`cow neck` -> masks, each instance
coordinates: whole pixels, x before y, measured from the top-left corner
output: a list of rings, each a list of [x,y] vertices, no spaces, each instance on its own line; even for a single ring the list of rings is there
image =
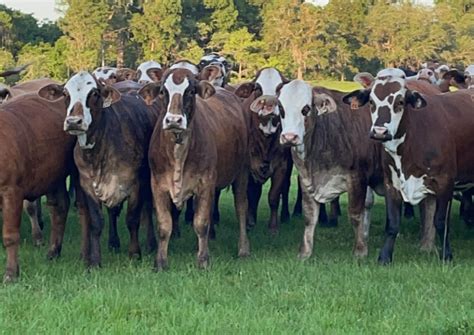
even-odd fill
[[[85,134],[78,135],[78,144],[81,150],[82,155],[86,161],[94,166],[94,168],[99,168],[96,165],[106,160],[96,159],[96,156],[100,153],[102,157],[102,153],[106,150],[107,146],[103,138],[107,130],[107,124],[105,118],[100,116],[95,118],[89,127]],[[97,115],[100,115],[105,112],[103,108]]]
[[[281,131],[281,125],[278,126],[278,130],[274,133],[269,136],[265,136],[265,134],[259,129],[260,122],[253,117],[252,118],[252,136],[250,136],[250,147],[252,151],[252,155],[257,155],[262,158],[264,162],[270,162],[275,153],[279,148],[279,143],[278,143]]]

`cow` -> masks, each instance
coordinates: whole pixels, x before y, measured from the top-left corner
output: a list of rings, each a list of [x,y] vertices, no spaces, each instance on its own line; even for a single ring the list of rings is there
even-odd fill
[[[64,116],[64,97],[53,103],[48,103],[39,98],[36,93],[29,93],[0,106],[0,160],[1,164],[0,173],[0,201],[3,218],[3,243],[6,249],[7,258],[4,282],[10,282],[15,280],[19,274],[18,250],[20,242],[20,230],[22,203],[24,199],[33,201],[43,195],[47,196],[47,203],[51,216],[51,233],[48,251],[48,258],[55,258],[60,255],[69,203],[69,199],[66,187],[66,177],[73,172],[74,168],[72,153],[75,142],[75,138],[63,132],[62,127]],[[84,216],[80,215],[81,221]]]
[[[216,53],[211,53],[202,57],[198,65],[199,73],[199,80],[207,80],[216,86],[223,87],[231,91],[235,91],[235,87],[229,85],[228,83],[230,79],[231,70],[232,66],[224,57]]]
[[[452,260],[452,254],[449,241],[449,229],[446,214],[456,183],[463,184],[474,181],[474,153],[471,149],[474,144],[474,139],[471,135],[474,130],[474,96],[472,91],[466,90],[430,96],[421,94],[408,88],[405,75],[397,69],[389,68],[379,72],[372,87],[350,93],[345,98],[345,102],[358,106],[363,106],[370,102],[372,125],[370,131],[370,137],[382,143],[384,148],[383,163],[386,202],[388,221],[386,227],[386,237],[384,245],[379,254],[379,262],[386,265],[392,261],[395,241],[400,225],[400,207],[403,200],[415,205],[420,203],[424,209],[424,221],[434,225],[442,244],[441,259]]]
[[[44,226],[42,217],[41,198],[40,196],[38,199],[33,202],[24,199],[23,207],[29,218],[31,225],[33,245],[38,246],[43,245],[43,235],[42,230]],[[29,81],[9,87],[5,86],[0,90],[0,104],[9,101],[14,98],[18,98],[27,93],[35,93],[42,87],[47,84],[55,83],[56,81],[46,78]],[[10,74],[20,72],[25,66],[5,72]]]
[[[314,87],[301,80],[294,80],[280,88],[278,95],[282,129],[279,143],[291,147],[292,158],[299,173],[302,188],[305,229],[299,255],[300,260],[311,256],[313,250],[314,232],[318,219],[320,204],[332,201],[343,193],[348,191],[348,208],[350,221],[354,227],[355,239],[353,254],[357,257],[366,257],[368,253],[367,241],[370,218],[370,209],[373,204],[373,193],[367,191],[369,186],[377,190],[381,188],[383,179],[380,163],[381,146],[368,138],[367,131],[370,120],[368,113],[360,113],[356,115],[342,101],[344,93],[319,87]]]
[[[189,70],[190,71],[195,75],[198,75],[199,71],[200,71],[198,67],[193,63],[187,60],[179,60],[171,65],[169,68],[170,69],[176,69],[180,68]]]
[[[193,224],[198,240],[197,265],[203,269],[209,265],[208,234],[215,190],[232,185],[235,207],[239,223],[240,231],[238,254],[242,257],[248,256],[250,251],[246,228],[247,212],[248,208],[246,196],[248,177],[248,120],[238,97],[228,91],[218,88],[205,81],[197,81],[194,74],[189,69],[170,69],[163,77],[161,84],[154,83],[146,85],[140,92],[145,101],[151,101],[159,96],[163,103],[164,110],[155,126],[149,149],[149,161],[151,172],[151,182],[158,223],[159,247],[154,264],[156,271],[168,268],[168,248],[173,222],[171,210],[173,204],[180,210],[188,199],[193,198],[195,211]]]
[[[138,238],[138,231],[141,215],[149,221],[147,226],[151,227],[151,196],[149,172],[147,161],[148,145],[156,119],[157,111],[153,108],[148,108],[137,95],[122,95],[113,86],[104,85],[87,72],[81,71],[70,78],[65,85],[49,85],[40,90],[40,96],[53,102],[65,95],[66,103],[63,107],[63,123],[64,131],[77,137],[77,143],[74,149],[74,161],[79,171],[79,181],[83,190],[90,219],[83,231],[83,240],[90,243],[83,243],[82,253],[88,266],[99,266],[101,262],[100,239],[103,223],[102,204],[109,208],[115,208],[127,200],[128,202],[126,221],[130,233],[129,256],[139,258],[141,254]],[[148,234],[148,247],[153,248],[156,243],[153,234]]]
[[[151,61],[147,61],[140,64],[137,69],[136,74],[136,81],[141,84],[146,84],[152,82],[159,82],[163,74],[163,70],[161,64],[160,64],[152,60]]]

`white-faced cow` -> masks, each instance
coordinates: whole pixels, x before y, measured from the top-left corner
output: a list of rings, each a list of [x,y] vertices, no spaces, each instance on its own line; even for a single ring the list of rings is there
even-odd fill
[[[103,223],[102,204],[109,208],[115,208],[128,199],[126,223],[130,233],[129,256],[141,256],[138,238],[138,231],[142,210],[151,211],[151,206],[145,205],[151,201],[149,170],[147,162],[148,145],[156,119],[156,110],[147,107],[137,95],[122,95],[112,87],[98,82],[90,73],[82,71],[70,78],[65,85],[49,85],[39,91],[40,96],[53,101],[66,95],[66,103],[64,110],[64,131],[77,137],[77,143],[74,150],[74,160],[79,171],[80,183],[85,192],[85,198],[91,221],[84,229],[82,253],[88,266],[96,266],[101,264],[100,239]],[[155,244],[154,235],[149,234],[149,247]],[[144,215],[144,218],[149,219],[151,215]],[[147,224],[151,228],[151,221]]]
[[[145,84],[152,82],[159,82],[163,74],[163,70],[161,64],[154,61],[147,61],[140,64],[137,69],[136,74],[136,80],[138,83]]]
[[[199,68],[193,63],[187,60],[179,60],[171,65],[169,68],[170,70],[177,69],[186,69],[190,71],[193,75],[198,75],[199,71]]]
[[[209,258],[208,236],[215,191],[231,185],[234,193],[234,201],[240,227],[239,256],[249,256],[249,243],[246,232],[247,206],[246,196],[248,177],[248,119],[242,108],[241,102],[233,93],[214,87],[206,81],[197,81],[193,73],[185,69],[172,69],[164,75],[161,85],[150,84],[141,89],[141,95],[148,101],[160,95],[165,109],[156,124],[150,145],[149,158],[152,177],[152,189],[158,221],[159,247],[154,266],[158,270],[168,267],[168,246],[172,230],[172,204],[181,209],[187,199],[193,198],[195,211],[193,224],[198,240],[197,262],[199,267],[207,267]]]
[[[424,208],[425,222],[433,222],[443,245],[442,258],[448,260],[452,258],[449,242],[446,215],[448,204],[452,197],[456,182],[462,184],[474,181],[474,153],[471,149],[474,145],[474,98],[472,91],[466,90],[430,96],[424,96],[407,88],[405,76],[396,69],[386,69],[379,72],[371,88],[352,92],[345,99],[352,104],[362,106],[370,101],[372,124],[370,134],[371,138],[382,142],[385,150],[384,159],[384,182],[386,186],[386,200],[388,221],[386,227],[386,240],[378,258],[381,263],[388,263],[392,261],[394,245],[400,224],[400,207],[403,200],[414,205],[421,203]]]
[[[291,146],[292,157],[300,176],[303,196],[303,211],[305,222],[305,230],[299,256],[302,260],[311,256],[313,249],[314,231],[318,221],[320,204],[331,201],[343,193],[348,192],[348,205],[349,217],[355,231],[354,256],[365,257],[368,253],[367,239],[370,219],[369,214],[373,201],[372,192],[367,193],[368,186],[377,189],[381,187],[382,177],[380,162],[381,146],[368,138],[367,133],[370,123],[369,113],[355,113],[342,103],[343,93],[318,87],[314,88],[304,81],[294,80],[282,86],[279,93],[280,111],[282,130],[280,138],[281,144]]]

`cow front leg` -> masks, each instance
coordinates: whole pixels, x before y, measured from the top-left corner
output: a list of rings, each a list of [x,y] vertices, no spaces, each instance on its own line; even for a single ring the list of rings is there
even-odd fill
[[[428,196],[420,203],[421,223],[421,235],[420,250],[427,252],[431,252],[435,250],[435,238],[436,232],[434,223],[434,219],[436,211],[436,198],[433,196]]]
[[[302,196],[302,192],[301,183],[298,175],[297,182],[297,196],[293,211],[293,216],[301,216],[303,213]]]
[[[19,275],[19,271],[18,252],[20,240],[20,230],[22,206],[23,202],[23,197],[19,190],[7,190],[3,195],[2,207],[3,215],[3,227],[2,231],[4,248],[6,248],[6,268],[3,279],[3,283],[9,283],[15,281]]]
[[[402,206],[402,200],[400,194],[392,186],[388,186],[386,193],[386,208],[387,218],[385,230],[385,241],[379,255],[378,262],[383,265],[391,263],[393,258],[393,253],[395,241],[397,236],[399,232],[401,216]]]
[[[285,175],[284,177],[281,188],[281,194],[282,204],[280,216],[280,220],[282,223],[287,222],[290,220],[289,204],[289,195],[291,183],[292,164],[286,163],[286,168]],[[291,159],[290,162],[291,163]]]
[[[268,225],[269,231],[273,234],[278,233],[278,209],[280,200],[280,196],[282,193],[285,180],[286,171],[283,169],[277,169],[274,173],[271,178],[271,186],[268,195],[268,201],[271,213],[270,218]]]
[[[318,223],[320,208],[320,203],[315,200],[304,190],[302,192],[302,204],[305,227],[302,241],[298,257],[303,260],[307,259],[311,256],[313,251],[314,235],[315,228]]]
[[[248,239],[246,225],[247,225],[248,203],[247,197],[248,177],[248,173],[241,172],[234,183],[232,185],[234,197],[234,204],[236,211],[237,216],[239,223],[239,230],[238,257],[248,257],[250,254],[250,244]]]
[[[214,195],[215,190],[208,186],[206,189],[201,191],[196,197],[195,202],[195,212],[193,226],[195,232],[198,239],[197,264],[199,268],[206,269],[209,264],[209,257],[208,238],[211,219],[211,214],[213,209]]]
[[[82,187],[78,186],[74,189],[75,193],[76,205],[78,212],[79,220],[81,228],[81,245],[80,258],[87,264],[90,257],[90,233],[89,228],[91,224],[91,219],[87,205],[87,202],[85,198],[85,194]]]
[[[154,263],[154,267],[157,272],[168,268],[168,247],[173,228],[172,207],[174,207],[168,194],[158,189],[154,180],[152,182],[153,195],[157,220],[158,244],[158,248]]]
[[[108,244],[109,250],[113,251],[118,253],[120,250],[120,239],[118,233],[117,224],[123,205],[124,204],[120,204],[116,206],[111,208],[107,208],[109,225],[109,231]]]
[[[41,246],[43,243],[43,236],[42,229],[40,221],[40,216],[39,209],[41,206],[39,199],[31,202],[27,200],[23,200],[23,207],[27,214],[29,218],[31,224],[32,236],[34,246]],[[38,206],[39,203],[39,207]]]
[[[143,205],[141,213],[140,221],[140,225],[146,227],[147,231],[146,240],[147,252],[151,253],[157,251],[157,242],[156,238],[155,229],[153,222],[152,216],[153,208],[151,195],[147,198]]]
[[[248,215],[248,221],[247,226],[252,229],[256,224],[257,220],[258,206],[262,191],[262,185],[254,180],[251,176],[249,176],[248,189],[247,187],[248,203],[249,212]]]
[[[348,193],[348,210],[350,221],[353,227],[355,237],[353,251],[353,255],[359,258],[363,258],[367,257],[368,253],[368,249],[366,231],[364,219],[365,205],[367,194],[367,185],[360,185],[356,181],[356,186],[352,185]]]
[[[90,238],[89,256],[86,260],[88,267],[94,267],[101,266],[101,253],[100,240],[103,227],[104,223],[104,219],[102,211],[102,207],[98,200],[93,198],[87,194],[85,194],[85,197],[90,218],[90,224],[88,228],[88,231]]]
[[[450,201],[452,201],[452,190],[449,190],[438,196],[436,200],[436,211],[434,220],[435,228],[441,242],[441,247],[440,258],[444,261],[452,261],[453,257],[450,245],[449,236],[449,217],[450,211],[448,207],[451,207]]]
[[[64,234],[70,202],[65,182],[62,182],[54,192],[47,195],[47,204],[49,208],[51,219],[51,226],[50,241],[47,256],[48,259],[53,259],[60,256]]]

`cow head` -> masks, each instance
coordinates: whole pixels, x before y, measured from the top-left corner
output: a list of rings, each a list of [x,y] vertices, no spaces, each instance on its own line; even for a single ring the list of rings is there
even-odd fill
[[[138,67],[136,73],[136,78],[138,83],[145,84],[152,82],[159,82],[161,79],[163,74],[163,70],[160,64],[154,61],[146,61],[148,62],[141,63]]]
[[[399,126],[407,106],[417,109],[426,106],[426,101],[418,92],[407,90],[405,75],[400,69],[388,68],[379,72],[371,88],[355,91],[347,95],[343,98],[343,102],[351,105],[352,108],[357,108],[364,105],[368,102],[370,102],[372,125],[370,132],[371,138],[378,140],[385,141],[392,140],[397,134],[399,130]]]
[[[226,57],[221,56],[217,53],[211,53],[206,55],[201,58],[199,63],[197,66],[199,71],[202,73],[208,66],[213,65],[220,68],[220,77],[219,75],[220,80],[213,83],[216,87],[217,86],[223,87],[229,80],[231,70],[233,66],[224,58]]]
[[[282,145],[299,146],[303,144],[304,137],[307,131],[307,119],[320,115],[334,112],[338,109],[336,103],[332,97],[325,93],[319,93],[315,90],[307,83],[301,80],[293,80],[287,84],[283,85],[279,92],[279,99],[281,111],[281,119],[282,131],[280,137],[280,142]]]
[[[81,71],[70,78],[65,85],[50,84],[40,89],[38,95],[43,98],[52,101],[56,101],[65,97],[66,111],[66,117],[64,123],[64,130],[72,135],[78,135],[85,134],[92,123],[95,116],[104,108],[120,100],[120,93],[115,89],[96,80],[92,75],[85,71]]]
[[[104,84],[111,85],[117,82],[117,68],[111,67],[97,67],[92,73],[92,74],[97,80],[98,81]]]
[[[224,87],[226,83],[225,76],[225,70],[224,66],[220,63],[211,63],[202,69],[198,77],[199,80],[205,80],[209,81],[212,85],[219,87]]]
[[[254,81],[248,83],[244,83],[239,86],[235,92],[236,95],[242,98],[247,98],[251,97],[253,100],[250,106],[250,111],[257,115],[259,124],[259,128],[265,136],[270,136],[278,131],[280,122],[280,110],[278,105],[277,90],[281,85],[288,82],[276,68],[264,68],[258,72]]]
[[[417,80],[424,80],[430,83],[431,84],[437,84],[437,78],[435,73],[436,72],[431,69],[427,68],[423,69],[421,69],[416,76]]]
[[[136,71],[132,69],[128,68],[121,68],[116,70],[116,78],[117,76],[116,82],[126,81],[127,80],[134,81],[136,78]]]
[[[163,100],[163,105],[167,111],[162,122],[162,128],[173,132],[177,134],[186,130],[192,120],[195,108],[196,100],[196,95],[203,99],[207,99],[215,93],[214,87],[208,81],[198,81],[194,74],[186,69],[172,69],[167,72],[164,77],[159,88],[156,84],[149,84],[142,88],[139,93],[148,104],[151,104],[154,99],[158,96]]]
[[[198,75],[199,71],[198,67],[193,63],[187,60],[180,60],[171,65],[169,69],[171,70],[176,69],[186,69],[190,71],[191,71],[192,74],[197,75]]]
[[[1,83],[0,84],[0,104],[7,101],[12,95],[10,90],[9,87]]]

